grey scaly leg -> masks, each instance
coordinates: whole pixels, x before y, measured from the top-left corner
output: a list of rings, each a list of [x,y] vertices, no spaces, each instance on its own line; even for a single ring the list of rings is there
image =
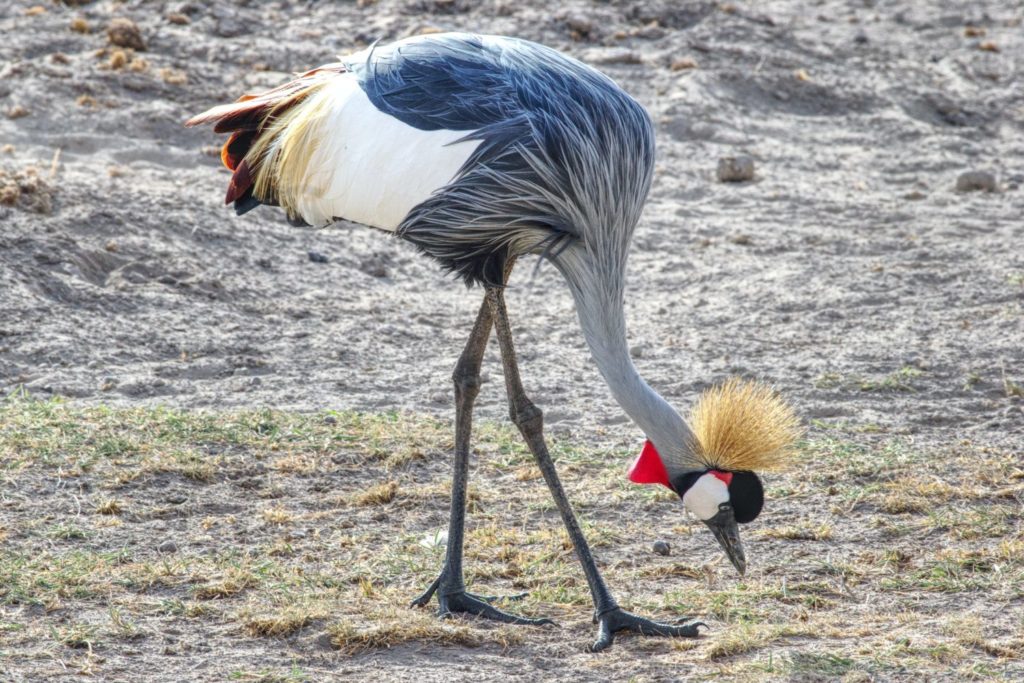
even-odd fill
[[[673,624],[659,623],[626,612],[619,607],[604,582],[558,476],[544,439],[542,413],[526,395],[520,377],[502,288],[488,288],[487,301],[491,307],[497,337],[500,345],[512,422],[516,424],[535,459],[561,515],[586,577],[595,608],[594,622],[598,624],[598,637],[589,649],[595,652],[610,647],[617,631],[630,630],[644,635],[697,637],[701,622],[682,624],[683,619]]]
[[[457,363],[453,374],[456,402],[456,429],[449,529],[445,561],[440,576],[428,587],[426,591],[412,602],[411,606],[425,606],[437,592],[440,616],[448,616],[457,612],[473,614],[507,623],[532,625],[551,624],[551,620],[526,618],[507,613],[489,604],[499,598],[473,595],[465,591],[462,566],[464,530],[466,509],[472,414],[475,399],[479,390],[481,365],[492,325],[492,316],[489,304],[484,300],[468,341]],[[526,596],[521,594],[505,598],[514,600]]]

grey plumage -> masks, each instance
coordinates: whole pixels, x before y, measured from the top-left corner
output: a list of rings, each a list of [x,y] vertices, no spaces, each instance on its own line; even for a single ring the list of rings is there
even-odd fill
[[[537,253],[550,260],[565,278],[576,302],[582,327],[595,359],[617,400],[656,445],[674,474],[700,468],[690,449],[692,434],[678,413],[644,382],[629,359],[623,311],[626,267],[630,243],[650,186],[655,155],[653,127],[645,109],[608,78],[590,67],[546,47],[516,39],[453,34],[375,49],[372,61],[351,64],[376,106],[416,127],[474,130],[466,136],[483,142],[453,182],[411,211],[396,233],[471,283],[498,284],[508,258]]]

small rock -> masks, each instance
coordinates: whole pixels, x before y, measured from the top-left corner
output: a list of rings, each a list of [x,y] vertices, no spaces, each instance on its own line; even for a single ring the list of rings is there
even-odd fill
[[[320,252],[314,251],[308,251],[308,257],[311,262],[318,263],[328,263],[328,257]]]
[[[337,425],[337,418],[333,415],[325,415],[322,420],[324,424],[329,425]]]
[[[617,47],[605,48],[594,48],[584,51],[583,55],[583,61],[593,64],[642,64],[642,57],[638,52],[622,47]]]
[[[125,18],[115,18],[109,24],[107,30],[107,34],[109,42],[114,45],[139,51],[147,50],[139,28],[132,20]]]
[[[996,180],[993,174],[986,171],[969,171],[963,173],[957,178],[956,185],[956,191],[961,192],[981,191],[990,192],[996,191]]]
[[[170,495],[165,499],[168,503],[176,505],[181,504],[187,501],[187,496],[182,493],[175,493]]]
[[[742,182],[752,180],[754,176],[754,162],[752,158],[748,156],[738,156],[734,157],[724,157],[719,160],[717,168],[717,176],[720,182]]]
[[[15,119],[24,117],[30,114],[29,110],[23,106],[19,105],[16,105],[7,110],[6,114],[9,119]]]
[[[864,30],[859,30],[854,37],[854,43],[859,44],[866,44],[869,42],[869,38]]]
[[[568,28],[583,37],[588,37],[594,27],[593,22],[588,19],[584,14],[571,14],[565,18],[565,23]]]
[[[653,552],[659,555],[666,556],[670,555],[671,550],[669,543],[663,540],[658,540],[653,543],[652,548]]]
[[[677,58],[672,61],[669,68],[673,71],[679,71],[699,68],[696,60],[689,56]]]
[[[665,36],[665,29],[658,25],[658,21],[653,21],[644,26],[634,29],[630,32],[632,36],[643,39],[657,40]]]
[[[233,16],[228,15],[222,17],[217,21],[214,32],[217,36],[229,38],[238,36],[248,32],[248,30],[245,24]]]
[[[166,16],[167,22],[177,25],[187,25],[191,23],[191,21],[187,15],[177,12],[171,12]]]
[[[644,358],[646,354],[650,347],[647,343],[641,343],[630,347],[629,351],[631,357],[639,359]]]
[[[388,270],[383,260],[379,256],[375,256],[360,262],[359,269],[364,273],[376,278],[384,278],[388,276]]]
[[[167,540],[160,543],[157,548],[157,552],[164,554],[169,554],[177,552],[178,548],[177,544],[172,540]]]

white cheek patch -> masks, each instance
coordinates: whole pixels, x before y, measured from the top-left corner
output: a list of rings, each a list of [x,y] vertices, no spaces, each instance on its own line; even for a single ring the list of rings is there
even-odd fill
[[[682,498],[685,507],[701,520],[709,520],[719,512],[719,505],[730,500],[728,488],[724,482],[710,473],[705,473],[686,492]]]

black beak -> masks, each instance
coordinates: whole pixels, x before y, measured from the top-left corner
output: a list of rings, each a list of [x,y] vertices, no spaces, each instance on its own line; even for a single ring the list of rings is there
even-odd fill
[[[704,521],[713,533],[730,560],[741,576],[745,574],[746,562],[738,527],[732,507],[729,503],[722,503],[719,507],[719,511],[713,518]]]

